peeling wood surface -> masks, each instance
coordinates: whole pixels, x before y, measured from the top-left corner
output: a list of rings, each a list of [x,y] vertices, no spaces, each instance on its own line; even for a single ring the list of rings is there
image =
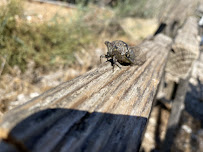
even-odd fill
[[[198,32],[198,28],[197,19],[194,17],[189,17],[183,27],[179,30],[174,42],[172,46],[172,48],[174,52],[171,51],[169,55],[169,57],[166,68],[167,73],[166,74],[167,78],[173,81],[174,81],[178,82],[180,78],[185,79],[187,76],[195,60],[198,58],[199,54],[199,47]]]
[[[6,114],[0,124],[0,137],[8,143],[12,144],[20,151],[44,152],[53,151],[105,151],[138,151],[143,133],[152,107],[152,103],[156,93],[165,65],[172,40],[164,35],[157,35],[154,40],[145,42],[139,45],[147,55],[147,61],[141,66],[124,66],[120,69],[116,67],[114,73],[109,62],[103,63],[99,68],[91,70],[87,73],[72,80],[62,84],[46,92],[23,105],[16,108]]]

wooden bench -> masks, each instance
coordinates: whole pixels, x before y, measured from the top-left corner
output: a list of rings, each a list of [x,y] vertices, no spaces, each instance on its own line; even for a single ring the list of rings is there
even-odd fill
[[[156,36],[153,40],[146,41],[139,45],[147,55],[147,61],[141,66],[124,66],[120,69],[116,67],[114,73],[109,62],[104,63],[98,68],[92,70],[83,75],[62,84],[50,90],[20,106],[6,113],[0,125],[0,139],[1,137],[0,149],[4,151],[30,151],[34,152],[63,151],[90,151],[94,152],[99,151],[138,151],[140,146],[142,137],[149,117],[159,84],[161,78],[163,73],[169,51],[171,47],[172,40],[168,37],[161,34]]]

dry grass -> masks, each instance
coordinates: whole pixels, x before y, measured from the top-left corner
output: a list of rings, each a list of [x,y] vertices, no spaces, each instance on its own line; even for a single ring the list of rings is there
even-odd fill
[[[136,45],[137,41],[133,39],[129,35],[128,30],[140,40],[144,37],[142,34],[152,34],[146,30],[140,33],[130,29],[141,28],[135,25],[135,28],[126,26],[116,18],[116,14],[111,8],[100,8],[94,5],[90,5],[86,8],[82,8],[80,7],[76,9],[65,8],[47,4],[25,2],[20,5],[16,5],[17,0],[12,0],[11,7],[0,6],[7,10],[7,13],[0,13],[5,18],[0,18],[0,26],[3,33],[0,37],[0,42],[1,50],[0,54],[2,57],[6,57],[7,61],[3,67],[3,75],[1,75],[0,90],[0,114],[19,105],[33,97],[33,94],[40,94],[44,91],[84,73],[100,64],[98,57],[106,52],[104,41],[109,40],[121,39],[132,45]],[[134,19],[133,23],[137,23],[141,26],[145,25],[144,20],[140,21],[142,19]],[[19,12],[11,12],[14,6],[18,8]],[[4,65],[3,60],[0,59],[1,65]],[[3,27],[2,25],[3,21],[7,21]],[[155,22],[149,22],[153,24]]]

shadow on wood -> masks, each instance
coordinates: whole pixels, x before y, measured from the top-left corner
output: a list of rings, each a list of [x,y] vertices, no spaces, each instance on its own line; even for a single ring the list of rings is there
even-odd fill
[[[55,108],[57,109],[48,109],[40,111],[28,117],[19,123],[13,128],[9,134],[9,137],[0,144],[0,149],[4,151],[17,151],[26,152],[30,151],[34,152],[61,151],[93,151],[91,152],[99,151],[103,151],[107,152],[114,151],[138,151],[139,149],[140,143],[142,136],[143,129],[147,122],[147,118],[135,116],[114,114],[95,112],[91,113],[84,111],[69,109]],[[8,146],[4,146],[5,143],[10,144],[15,146],[15,150]]]
[[[161,151],[166,152],[170,152],[173,144],[179,123],[180,118],[182,113],[182,111],[184,108],[184,102],[188,88],[189,82],[189,80],[191,76],[191,72],[190,72],[187,77],[186,79],[180,79],[180,80],[175,97],[174,101],[173,101],[171,113],[170,117],[168,122],[167,129],[165,137],[163,144],[162,149]]]
[[[185,110],[189,113],[194,117],[200,120],[201,120],[201,121],[203,125],[203,110],[202,112],[203,106],[203,85],[199,79],[198,77],[197,79],[197,83],[198,81],[197,85],[191,84],[190,82],[189,87],[189,91],[187,93],[185,103]]]

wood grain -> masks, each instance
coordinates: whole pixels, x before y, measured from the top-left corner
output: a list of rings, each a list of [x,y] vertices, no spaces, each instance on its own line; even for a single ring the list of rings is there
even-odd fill
[[[155,37],[153,41],[147,41],[139,45],[147,55],[147,61],[141,66],[122,66],[122,69],[116,68],[113,73],[111,64],[107,62],[103,64],[98,68],[92,70],[83,75],[62,84],[50,90],[7,113],[4,117],[0,125],[0,137],[16,147],[21,151],[43,152],[54,151],[90,151],[94,152],[99,151],[138,151],[146,124],[152,108],[152,104],[163,72],[172,41],[173,40],[161,34]]]
[[[173,38],[175,37],[179,28],[181,28],[181,27],[189,16],[194,15],[197,8],[198,4],[200,1],[201,0],[178,0],[180,1],[175,0],[172,0],[168,1],[167,5],[164,10],[165,10],[162,15],[160,19],[160,26],[156,33],[161,30],[162,32],[163,33]]]
[[[180,78],[185,79],[187,76],[195,60],[198,58],[199,54],[199,49],[198,30],[197,19],[194,17],[189,17],[183,27],[179,30],[174,42],[172,46],[173,52],[171,51],[169,55],[169,57],[166,68],[167,73],[166,74],[167,78],[173,81],[174,81],[178,82]]]
[[[191,77],[191,72],[190,72],[185,79],[180,79],[180,80],[175,97],[173,101],[172,106],[171,113],[168,121],[167,128],[163,144],[160,151],[167,152],[171,151],[171,148],[174,143],[175,135],[177,133],[178,127],[182,112],[184,108],[184,103],[189,84],[189,80]]]

